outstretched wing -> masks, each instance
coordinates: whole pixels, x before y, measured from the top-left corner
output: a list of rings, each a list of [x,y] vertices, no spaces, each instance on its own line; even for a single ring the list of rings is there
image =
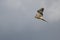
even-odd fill
[[[43,14],[44,8],[42,8],[36,11],[41,14],[43,17]]]

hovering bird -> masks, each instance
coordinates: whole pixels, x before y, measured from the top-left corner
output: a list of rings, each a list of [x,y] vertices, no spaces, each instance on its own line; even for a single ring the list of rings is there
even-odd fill
[[[42,9],[37,10],[37,14],[36,14],[35,18],[40,19],[46,22],[48,22],[44,19],[43,14],[44,8],[40,8]]]

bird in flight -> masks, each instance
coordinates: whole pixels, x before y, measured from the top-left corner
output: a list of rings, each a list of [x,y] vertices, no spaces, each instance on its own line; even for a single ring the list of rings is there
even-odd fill
[[[36,19],[40,19],[46,22],[48,22],[44,19],[43,14],[44,8],[40,8],[42,9],[37,10],[37,13],[35,17]]]

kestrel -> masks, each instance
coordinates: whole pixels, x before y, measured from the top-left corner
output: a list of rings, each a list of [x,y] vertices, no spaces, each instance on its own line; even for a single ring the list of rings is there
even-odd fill
[[[35,18],[40,19],[46,22],[48,22],[44,19],[43,14],[44,8],[40,8],[42,9],[37,10],[37,14],[36,14]]]

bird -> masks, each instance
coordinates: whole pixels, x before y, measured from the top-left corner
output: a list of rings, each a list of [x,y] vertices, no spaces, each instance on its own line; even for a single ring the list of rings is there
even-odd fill
[[[44,8],[40,8],[42,9],[37,10],[37,12],[35,16],[36,19],[40,19],[46,22],[47,22],[44,18],[43,16]]]

